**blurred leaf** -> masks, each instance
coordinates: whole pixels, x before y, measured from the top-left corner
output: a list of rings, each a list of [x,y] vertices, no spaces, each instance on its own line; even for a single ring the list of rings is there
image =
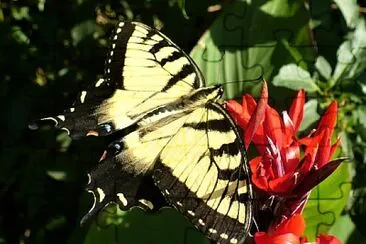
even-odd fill
[[[22,7],[16,8],[18,7],[11,8],[12,14],[14,19],[19,20],[25,19],[28,20],[30,19],[29,12],[29,7],[24,7],[26,6]]]
[[[347,133],[343,131],[344,132],[341,132],[337,135],[340,137],[342,150],[346,156],[352,160],[354,160],[353,145],[352,141],[349,138]]]
[[[209,244],[210,242],[187,221],[182,215],[172,208],[164,208],[153,214],[149,214],[138,208],[134,208],[126,212],[122,217],[122,222],[118,225],[111,225],[100,227],[94,222],[91,226],[85,240],[84,244],[105,243],[157,243],[161,244],[182,243]]]
[[[278,75],[273,78],[273,83],[275,86],[279,86],[284,87],[295,90],[303,89],[307,92],[313,92],[318,91],[320,90],[318,86],[316,85],[314,80],[313,80],[308,72],[299,67],[295,64],[290,64],[283,66],[280,70]]]
[[[363,229],[364,231],[364,227],[366,224],[366,183],[362,183],[365,186],[354,189],[352,196],[350,206],[351,204],[351,207],[349,211],[352,219],[359,231],[364,234]],[[360,177],[364,179],[365,172],[365,168],[362,173],[363,173]]]
[[[332,68],[328,62],[324,57],[320,56],[319,56],[316,61],[315,66],[317,70],[326,80],[330,79],[331,76]]]
[[[334,224],[329,231],[328,234],[336,236],[343,242],[341,243],[346,243],[350,235],[351,235],[355,228],[355,226],[352,221],[348,215],[342,215]]]
[[[93,34],[97,32],[98,28],[96,25],[95,20],[86,20],[77,25],[73,27],[71,31],[71,35],[73,40],[73,44],[74,46],[78,45],[80,41],[87,37],[93,36]]]
[[[56,140],[60,145],[60,151],[66,151],[72,141],[72,140],[67,133],[68,132],[64,132],[60,133],[57,137]]]
[[[296,49],[301,56],[302,62],[313,62],[313,48],[308,26],[309,14],[301,1],[292,1],[276,0],[266,2],[256,1],[235,1],[231,4],[227,4],[220,15],[203,35],[191,52],[191,55],[196,62],[206,78],[207,85],[220,83],[225,85],[225,99],[240,97],[245,92],[251,92],[255,85],[261,85],[259,81],[263,77],[270,82],[282,65],[294,62],[293,54],[281,44],[286,40],[292,49]]]
[[[300,68],[305,69],[303,70],[308,70],[308,67],[306,63],[305,62],[301,62],[303,58],[301,54],[296,48],[292,47],[289,43],[285,38],[281,38],[280,41],[285,48],[286,48],[293,59],[294,59],[295,63],[299,63]]]
[[[353,79],[357,78],[366,67],[366,27],[364,19],[360,19],[357,24],[355,31],[350,35],[349,40],[342,43],[337,52],[338,60],[337,64],[334,71],[332,78],[332,84],[334,84],[340,80],[345,79]]]
[[[342,163],[335,172],[319,185],[313,189],[303,214],[306,222],[306,229],[304,235],[308,237],[311,240],[315,240],[315,237],[321,233],[326,233],[339,217],[348,200],[351,187],[351,185],[347,163]]]
[[[184,17],[188,19],[189,18],[186,12],[185,6],[186,0],[177,0],[178,5],[180,8]]]
[[[35,83],[40,86],[44,86],[47,82],[46,76],[44,71],[41,67],[37,68],[36,73]]]
[[[361,126],[362,126],[365,131],[366,129],[366,106],[359,106],[357,110],[358,117],[358,121]]]
[[[12,27],[12,36],[18,43],[29,44],[29,39],[26,34],[22,31],[20,27],[16,26]]]
[[[43,12],[44,11],[44,7],[46,0],[38,0],[38,8],[40,12]]]
[[[366,95],[366,73],[364,70],[359,77],[358,76],[357,83],[360,85],[362,93]]]
[[[320,116],[317,111],[318,107],[318,102],[316,99],[312,99],[305,103],[304,108],[304,117],[300,126],[299,131],[303,131],[307,129],[311,125],[315,122],[320,118]]]
[[[67,173],[64,171],[56,171],[48,170],[47,172],[47,176],[48,175],[52,178],[58,181],[62,181],[66,180],[67,176]]]
[[[66,222],[66,217],[64,216],[58,216],[54,218],[53,218],[47,223],[45,227],[50,230],[59,228],[65,224],[66,224],[67,220]]]
[[[122,0],[121,3],[123,7],[125,15],[126,15],[128,21],[129,20],[133,20],[134,18],[134,14],[128,2],[124,0]]]
[[[353,28],[355,27],[360,17],[359,11],[359,7],[357,3],[357,0],[350,0],[346,1],[342,0],[334,0],[334,1],[337,5],[341,11],[346,21],[348,27]]]
[[[3,22],[4,21],[4,14],[2,9],[2,6],[0,5],[0,22]],[[1,240],[0,240],[1,241]],[[1,242],[0,242],[1,243]]]

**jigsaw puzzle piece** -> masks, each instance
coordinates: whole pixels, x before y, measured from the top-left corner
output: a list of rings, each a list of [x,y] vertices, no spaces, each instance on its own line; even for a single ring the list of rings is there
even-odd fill
[[[174,243],[181,244],[196,243],[205,244],[209,244],[210,242],[206,237],[192,226],[192,224],[173,208],[164,208],[154,213],[148,213],[138,208],[133,208],[128,211],[120,211],[117,206],[110,205],[99,215],[97,220],[90,227],[88,234],[86,235],[85,244],[100,243],[135,243],[168,244]]]
[[[226,6],[221,14],[209,29],[202,37],[191,53],[192,56],[206,77],[209,84],[217,83],[234,82],[238,83],[235,88],[229,88],[230,92],[225,98],[240,97],[244,90],[250,93],[258,82],[252,82],[259,80],[263,77],[270,81],[274,75],[278,73],[279,68],[288,63],[294,62],[293,52],[283,45],[283,38],[279,41],[279,29],[284,29],[291,40],[287,40],[288,46],[297,50],[301,58],[296,59],[313,60],[313,47],[307,24],[309,20],[306,9],[300,3],[286,4],[284,8],[283,1],[278,0],[269,2],[261,6],[256,2],[249,4],[245,2],[236,2]],[[273,17],[272,13],[280,4],[284,11]],[[280,59],[274,58],[279,56],[284,57]]]
[[[351,184],[352,186],[348,169],[349,167],[348,163],[342,163],[337,170],[317,187],[313,189],[305,209],[304,214],[307,226],[305,235],[314,240],[315,237],[321,233],[326,233],[335,222],[339,218],[347,203],[351,189]]]

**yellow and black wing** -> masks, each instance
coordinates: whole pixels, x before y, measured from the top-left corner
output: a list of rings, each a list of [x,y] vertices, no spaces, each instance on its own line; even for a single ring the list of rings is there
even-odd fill
[[[105,76],[97,81],[87,90],[81,92],[75,104],[60,115],[42,119],[53,121],[57,127],[66,130],[74,138],[87,135],[106,135],[134,124],[151,110],[164,105],[204,85],[204,80],[200,71],[190,57],[167,37],[160,32],[141,23],[131,22],[119,22],[111,41],[111,46],[107,56],[105,67]]]
[[[153,173],[153,179],[168,201],[187,217],[193,224],[211,239],[223,243],[242,243],[248,233],[251,224],[252,204],[252,191],[249,182],[249,172],[247,166],[247,159],[237,128],[221,106],[215,103],[208,103],[204,107],[196,109],[187,119],[183,125],[164,148],[156,161]]]
[[[91,182],[88,189],[96,195],[103,195],[103,201],[98,201],[98,197],[87,217],[100,209],[107,203],[111,201],[117,202],[122,209],[128,209],[141,203],[147,199],[151,203],[151,197],[145,194],[141,194],[146,179],[151,177],[168,202],[188,218],[195,226],[212,240],[222,243],[242,243],[250,230],[252,214],[252,194],[245,152],[239,133],[229,116],[219,104],[213,103],[207,103],[186,114],[175,114],[138,129],[117,142],[110,144],[115,150],[101,164],[106,166],[90,173]],[[102,182],[104,177],[99,177],[107,168],[113,168],[112,172],[116,172],[116,180],[111,179],[103,185],[95,182]],[[110,184],[116,181],[120,182],[117,188]]]

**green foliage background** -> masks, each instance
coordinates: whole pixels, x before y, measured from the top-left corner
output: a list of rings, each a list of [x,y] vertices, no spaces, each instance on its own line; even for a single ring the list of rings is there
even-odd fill
[[[105,56],[111,31],[118,20],[136,20],[157,27],[193,57],[202,70],[209,84],[220,82],[233,82],[226,85],[226,98],[240,98],[245,91],[258,95],[259,79],[263,74],[270,84],[271,104],[280,110],[288,108],[296,89],[303,88],[307,91],[306,117],[301,127],[303,134],[312,128],[326,106],[334,99],[339,101],[340,108],[337,133],[342,136],[342,151],[338,154],[348,156],[350,160],[343,164],[334,175],[313,191],[305,212],[308,227],[305,234],[312,239],[321,232],[334,234],[347,243],[357,243],[366,242],[364,227],[366,216],[366,150],[366,109],[365,105],[366,85],[366,32],[364,18],[364,2],[360,1],[286,1],[282,0],[260,1],[122,0],[97,1],[93,0],[63,1],[38,0],[22,1],[0,1],[0,95],[1,117],[0,188],[0,243],[209,243],[183,217],[171,209],[163,209],[158,214],[147,215],[138,210],[122,212],[112,205],[91,223],[81,227],[79,221],[92,205],[92,198],[83,190],[86,183],[86,171],[96,164],[106,144],[101,138],[88,138],[73,142],[66,134],[44,126],[38,131],[30,131],[27,126],[30,121],[45,115],[57,114],[71,104],[80,90],[102,75]]]

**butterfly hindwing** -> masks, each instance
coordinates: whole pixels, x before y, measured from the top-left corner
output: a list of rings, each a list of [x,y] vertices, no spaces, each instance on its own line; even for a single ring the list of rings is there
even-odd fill
[[[230,118],[221,106],[215,103],[206,103],[186,113],[177,113],[144,125],[137,130],[127,135],[118,142],[122,150],[114,156],[114,161],[121,170],[119,174],[126,181],[132,181],[134,185],[138,185],[138,177],[142,175],[151,175],[155,183],[168,202],[182,213],[199,229],[211,239],[223,243],[240,243],[248,233],[251,224],[252,204],[251,188],[247,166],[246,157],[238,131]],[[132,189],[123,189],[126,185],[120,188],[122,193]],[[127,201],[135,204],[136,200],[133,198]],[[130,179],[127,175],[135,175],[135,178]],[[180,111],[180,107],[176,105],[175,110]]]
[[[235,126],[229,117],[219,104],[209,103],[204,107],[198,108],[190,114],[183,125],[163,149],[154,167],[153,178],[156,183],[168,201],[187,217],[193,224],[211,239],[223,243],[242,243],[249,231],[252,210],[251,201],[251,187],[249,183],[249,178],[246,159],[240,138]]]
[[[59,116],[43,118],[43,120],[52,120],[57,127],[66,130],[74,139],[87,135],[106,135],[127,127],[135,123],[150,111],[164,104],[171,102],[184,95],[202,86],[204,80],[197,66],[186,53],[173,43],[170,39],[158,31],[140,23],[130,22],[120,22],[111,40],[111,47],[107,56],[105,68],[105,78],[99,79],[86,91],[82,91],[74,105]]]
[[[92,194],[94,198],[94,202],[91,208],[81,221],[82,224],[92,216],[100,211],[107,205],[112,202],[117,203],[122,210],[128,210],[133,207],[137,206],[147,211],[155,211],[166,205],[164,198],[159,190],[154,184],[151,177],[141,174],[137,174],[125,169],[123,163],[113,156],[114,147],[118,147],[121,145],[112,143],[110,146],[113,150],[107,150],[100,163],[92,170],[88,174],[88,182],[86,190]],[[129,161],[125,159],[125,164],[129,163]]]

